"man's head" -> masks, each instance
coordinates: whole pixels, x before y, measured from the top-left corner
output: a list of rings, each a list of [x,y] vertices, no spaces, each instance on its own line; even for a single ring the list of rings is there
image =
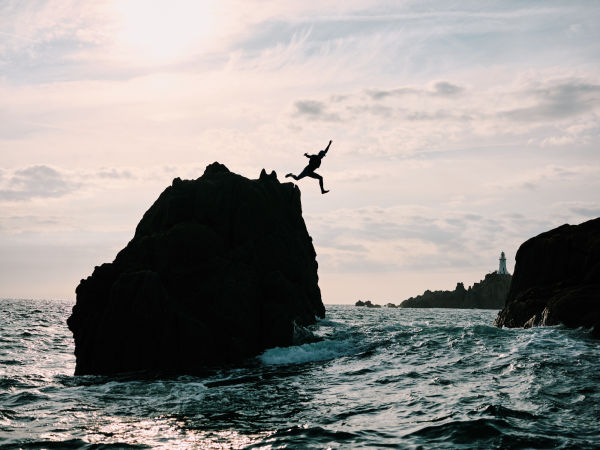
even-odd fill
[[[319,150],[318,156],[322,158],[323,157],[326,155],[327,151],[323,150],[321,150],[320,152]]]

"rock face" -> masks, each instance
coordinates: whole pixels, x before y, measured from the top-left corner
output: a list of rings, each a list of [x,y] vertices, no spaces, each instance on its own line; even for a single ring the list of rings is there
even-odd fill
[[[206,167],[204,175],[196,180],[175,179],[144,215],[137,227],[134,237],[112,262],[96,267],[92,275],[80,283],[76,290],[77,302],[67,323],[75,338],[76,374],[104,374],[140,370],[162,370],[185,373],[201,370],[207,365],[231,362],[256,354],[269,347],[292,345],[295,338],[306,335],[302,327],[313,323],[325,313],[318,284],[316,254],[302,216],[300,190],[292,183],[280,184],[274,171],[268,176],[263,168],[259,179],[251,180],[233,173],[218,162]]]
[[[512,275],[499,274],[495,272],[487,274],[483,280],[466,289],[461,281],[458,283],[454,291],[433,291],[427,290],[424,294],[404,300],[399,306],[403,308],[466,308],[489,309],[500,309],[504,306],[511,282]]]
[[[569,327],[594,327],[594,334],[600,338],[600,217],[578,225],[564,225],[530,239],[521,245],[516,255],[516,264],[512,283],[505,307],[498,316],[494,324],[500,327],[524,327],[563,324]]]

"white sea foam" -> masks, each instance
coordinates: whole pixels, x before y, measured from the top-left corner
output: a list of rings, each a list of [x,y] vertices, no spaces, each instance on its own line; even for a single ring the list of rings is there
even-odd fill
[[[350,353],[355,346],[349,341],[325,340],[319,342],[303,344],[303,345],[288,347],[275,347],[266,351],[258,357],[265,364],[273,365],[290,364],[295,364],[333,359]]]

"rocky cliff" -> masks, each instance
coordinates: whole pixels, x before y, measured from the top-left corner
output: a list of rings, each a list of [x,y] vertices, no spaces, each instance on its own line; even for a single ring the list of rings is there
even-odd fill
[[[92,275],[80,283],[76,290],[77,300],[67,324],[75,338],[76,374],[105,374],[138,370],[164,370],[174,372],[193,372],[211,364],[235,361],[256,354],[269,347],[290,345],[300,336],[305,336],[302,327],[313,323],[325,313],[318,285],[316,254],[302,216],[300,190],[292,183],[280,183],[274,171],[268,176],[263,169],[258,180],[251,180],[233,173],[218,162],[207,167],[203,176],[195,180],[175,179],[144,215],[137,227],[134,237],[112,262],[96,267]]]
[[[454,291],[433,291],[427,290],[424,294],[404,300],[399,306],[405,308],[468,308],[491,309],[500,309],[504,306],[511,282],[511,276],[494,273],[487,274],[483,280],[466,289],[463,283],[458,282]]]
[[[530,239],[521,245],[516,255],[516,264],[512,283],[505,307],[499,314],[495,322],[496,326],[517,327],[563,324],[569,327],[594,327],[594,334],[600,338],[600,217],[578,225],[564,225]]]

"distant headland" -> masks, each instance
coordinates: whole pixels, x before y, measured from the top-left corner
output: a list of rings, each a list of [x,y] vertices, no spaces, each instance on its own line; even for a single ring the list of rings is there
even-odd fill
[[[403,301],[397,306],[390,302],[385,307],[416,308],[444,308],[503,309],[510,286],[512,277],[507,270],[505,253],[501,252],[498,270],[485,275],[484,279],[467,288],[464,287],[464,283],[458,282],[454,291],[433,291],[427,290],[422,294],[415,297],[411,297]],[[376,307],[382,306],[375,304],[368,300],[364,301],[360,300],[355,303],[355,306]]]
[[[504,307],[507,295],[509,290],[512,277],[510,274],[502,274],[498,272],[493,272],[485,275],[484,279],[465,289],[463,282],[458,282],[454,291],[433,291],[427,290],[424,294],[407,299],[400,303],[399,307],[404,308],[464,308],[487,309],[500,309]]]

